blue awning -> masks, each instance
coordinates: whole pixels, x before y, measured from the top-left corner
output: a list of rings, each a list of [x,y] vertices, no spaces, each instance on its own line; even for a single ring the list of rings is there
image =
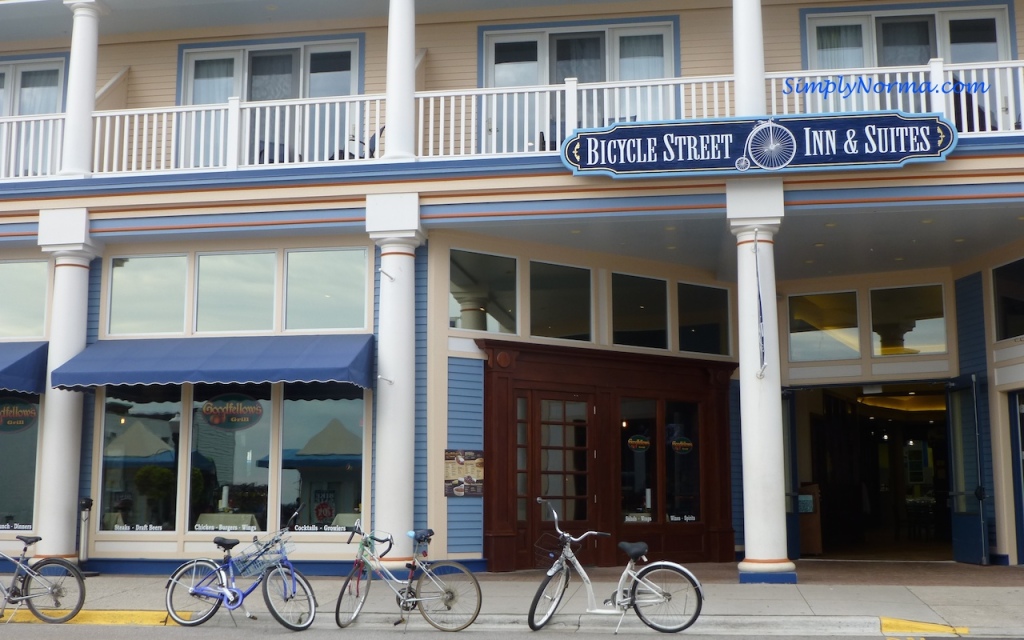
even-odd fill
[[[6,342],[0,344],[0,390],[33,394],[42,394],[46,388],[46,373],[48,349],[48,342]]]
[[[100,340],[52,372],[51,381],[54,387],[65,389],[123,385],[176,385],[189,383],[348,382],[367,389],[371,386],[373,363],[373,336],[369,334],[323,335],[148,339],[130,340]]]

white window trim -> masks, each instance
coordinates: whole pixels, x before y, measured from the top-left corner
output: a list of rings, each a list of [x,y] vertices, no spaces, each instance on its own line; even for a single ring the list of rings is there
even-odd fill
[[[0,89],[3,99],[0,103],[4,108],[0,113],[0,117],[20,115],[15,113],[18,102],[17,98],[20,91],[21,77],[21,72],[25,71],[46,70],[56,70],[58,74],[57,87],[59,94],[59,105],[57,113],[64,112],[64,91],[65,81],[64,76],[65,72],[63,60],[55,59],[41,59],[19,62],[0,63],[0,73],[4,74],[5,78],[4,86]]]

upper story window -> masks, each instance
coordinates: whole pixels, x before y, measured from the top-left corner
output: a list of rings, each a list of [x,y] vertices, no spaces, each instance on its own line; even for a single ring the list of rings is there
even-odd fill
[[[59,61],[47,61],[16,63],[5,63],[0,60],[0,116],[34,115],[56,113],[62,111],[63,63]]]
[[[496,256],[453,249],[450,254],[450,275],[449,314],[451,327],[513,334],[517,333],[517,262],[515,258]]]
[[[567,78],[575,78],[580,82],[626,81],[670,77],[674,74],[672,30],[670,24],[655,24],[641,26],[551,28],[517,31],[495,31],[485,35],[487,67],[486,86],[501,87],[560,84]]]
[[[924,285],[907,287],[876,289],[870,291],[873,356],[928,354],[946,353],[947,349],[946,329],[944,311],[943,290],[941,285]]]
[[[4,283],[5,299],[12,303],[0,305],[0,338],[13,338],[44,337],[49,286],[49,262],[45,260],[31,260],[29,261],[10,261],[0,262],[0,282]]]
[[[813,69],[827,69],[926,65],[930,59],[938,57],[951,64],[1005,60],[1009,58],[1009,31],[1006,9],[997,7],[972,8],[968,9],[931,10],[917,9],[807,15],[808,51],[808,66]]]
[[[109,335],[205,332],[261,332],[307,330],[358,330],[367,327],[368,251],[365,247],[204,253],[181,255],[115,257],[111,260],[108,331]]]
[[[837,292],[790,296],[788,301],[789,315],[789,357],[791,362],[800,362],[860,358],[857,292]]]

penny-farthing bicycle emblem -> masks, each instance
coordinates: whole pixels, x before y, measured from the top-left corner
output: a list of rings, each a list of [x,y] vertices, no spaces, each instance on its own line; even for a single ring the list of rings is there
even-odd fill
[[[742,171],[748,170],[752,163],[760,168],[771,171],[777,170],[785,167],[794,159],[796,152],[796,141],[794,135],[786,128],[769,119],[756,125],[747,138],[744,155],[737,159],[735,165],[737,170]]]

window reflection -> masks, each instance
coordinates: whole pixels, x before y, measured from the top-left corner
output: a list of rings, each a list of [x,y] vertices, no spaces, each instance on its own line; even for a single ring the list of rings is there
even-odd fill
[[[536,262],[530,262],[531,335],[537,336],[589,341],[591,337],[591,272],[587,269]]]
[[[203,331],[271,330],[274,326],[274,302],[276,259],[275,253],[264,253],[200,255],[198,260],[197,309],[196,330]]]
[[[612,277],[612,323],[614,344],[658,348],[667,349],[667,285],[666,281],[614,273]]]
[[[871,295],[871,309],[873,340],[873,355],[903,355],[937,353],[946,353],[946,337],[942,291],[941,285],[922,286],[872,290]]]
[[[361,328],[365,326],[367,263],[367,251],[363,248],[344,250],[316,250],[290,251],[287,255],[287,291],[286,326],[289,330],[302,329],[336,329]]]
[[[27,531],[33,529],[37,449],[40,418],[38,396],[2,391],[0,398],[0,409],[4,417],[0,417],[0,450],[4,457],[0,470],[0,514],[0,531]]]
[[[841,292],[793,296],[789,297],[789,342],[791,362],[819,361],[858,358],[860,354],[857,300],[856,292]]]
[[[515,259],[452,249],[450,256],[450,283],[449,314],[451,327],[514,334],[517,330],[517,289],[516,285],[517,267]]]
[[[20,337],[43,336],[45,332],[45,318],[48,289],[49,262],[44,260],[18,262],[0,262],[0,280],[3,284],[5,300],[16,300],[18,304],[0,304],[0,337]]]
[[[182,332],[184,328],[186,295],[187,257],[181,256],[124,257],[114,258],[111,263],[110,310],[109,332],[113,334]]]
[[[101,531],[167,531],[176,529],[178,474],[178,445],[180,437],[181,415],[180,387],[108,387],[104,406],[102,492],[100,500]],[[193,467],[193,485],[197,472]]]
[[[281,514],[283,523],[292,514],[298,501],[305,505],[299,516],[300,529],[320,531],[352,526],[360,517],[362,502],[363,401],[362,390],[354,385],[339,383],[323,383],[303,384],[285,384],[283,412],[283,450],[281,458]]]
[[[193,430],[192,434],[190,506],[189,528],[201,531],[241,531],[266,530],[267,524],[271,410],[270,385],[204,385],[195,386],[192,413]]]

